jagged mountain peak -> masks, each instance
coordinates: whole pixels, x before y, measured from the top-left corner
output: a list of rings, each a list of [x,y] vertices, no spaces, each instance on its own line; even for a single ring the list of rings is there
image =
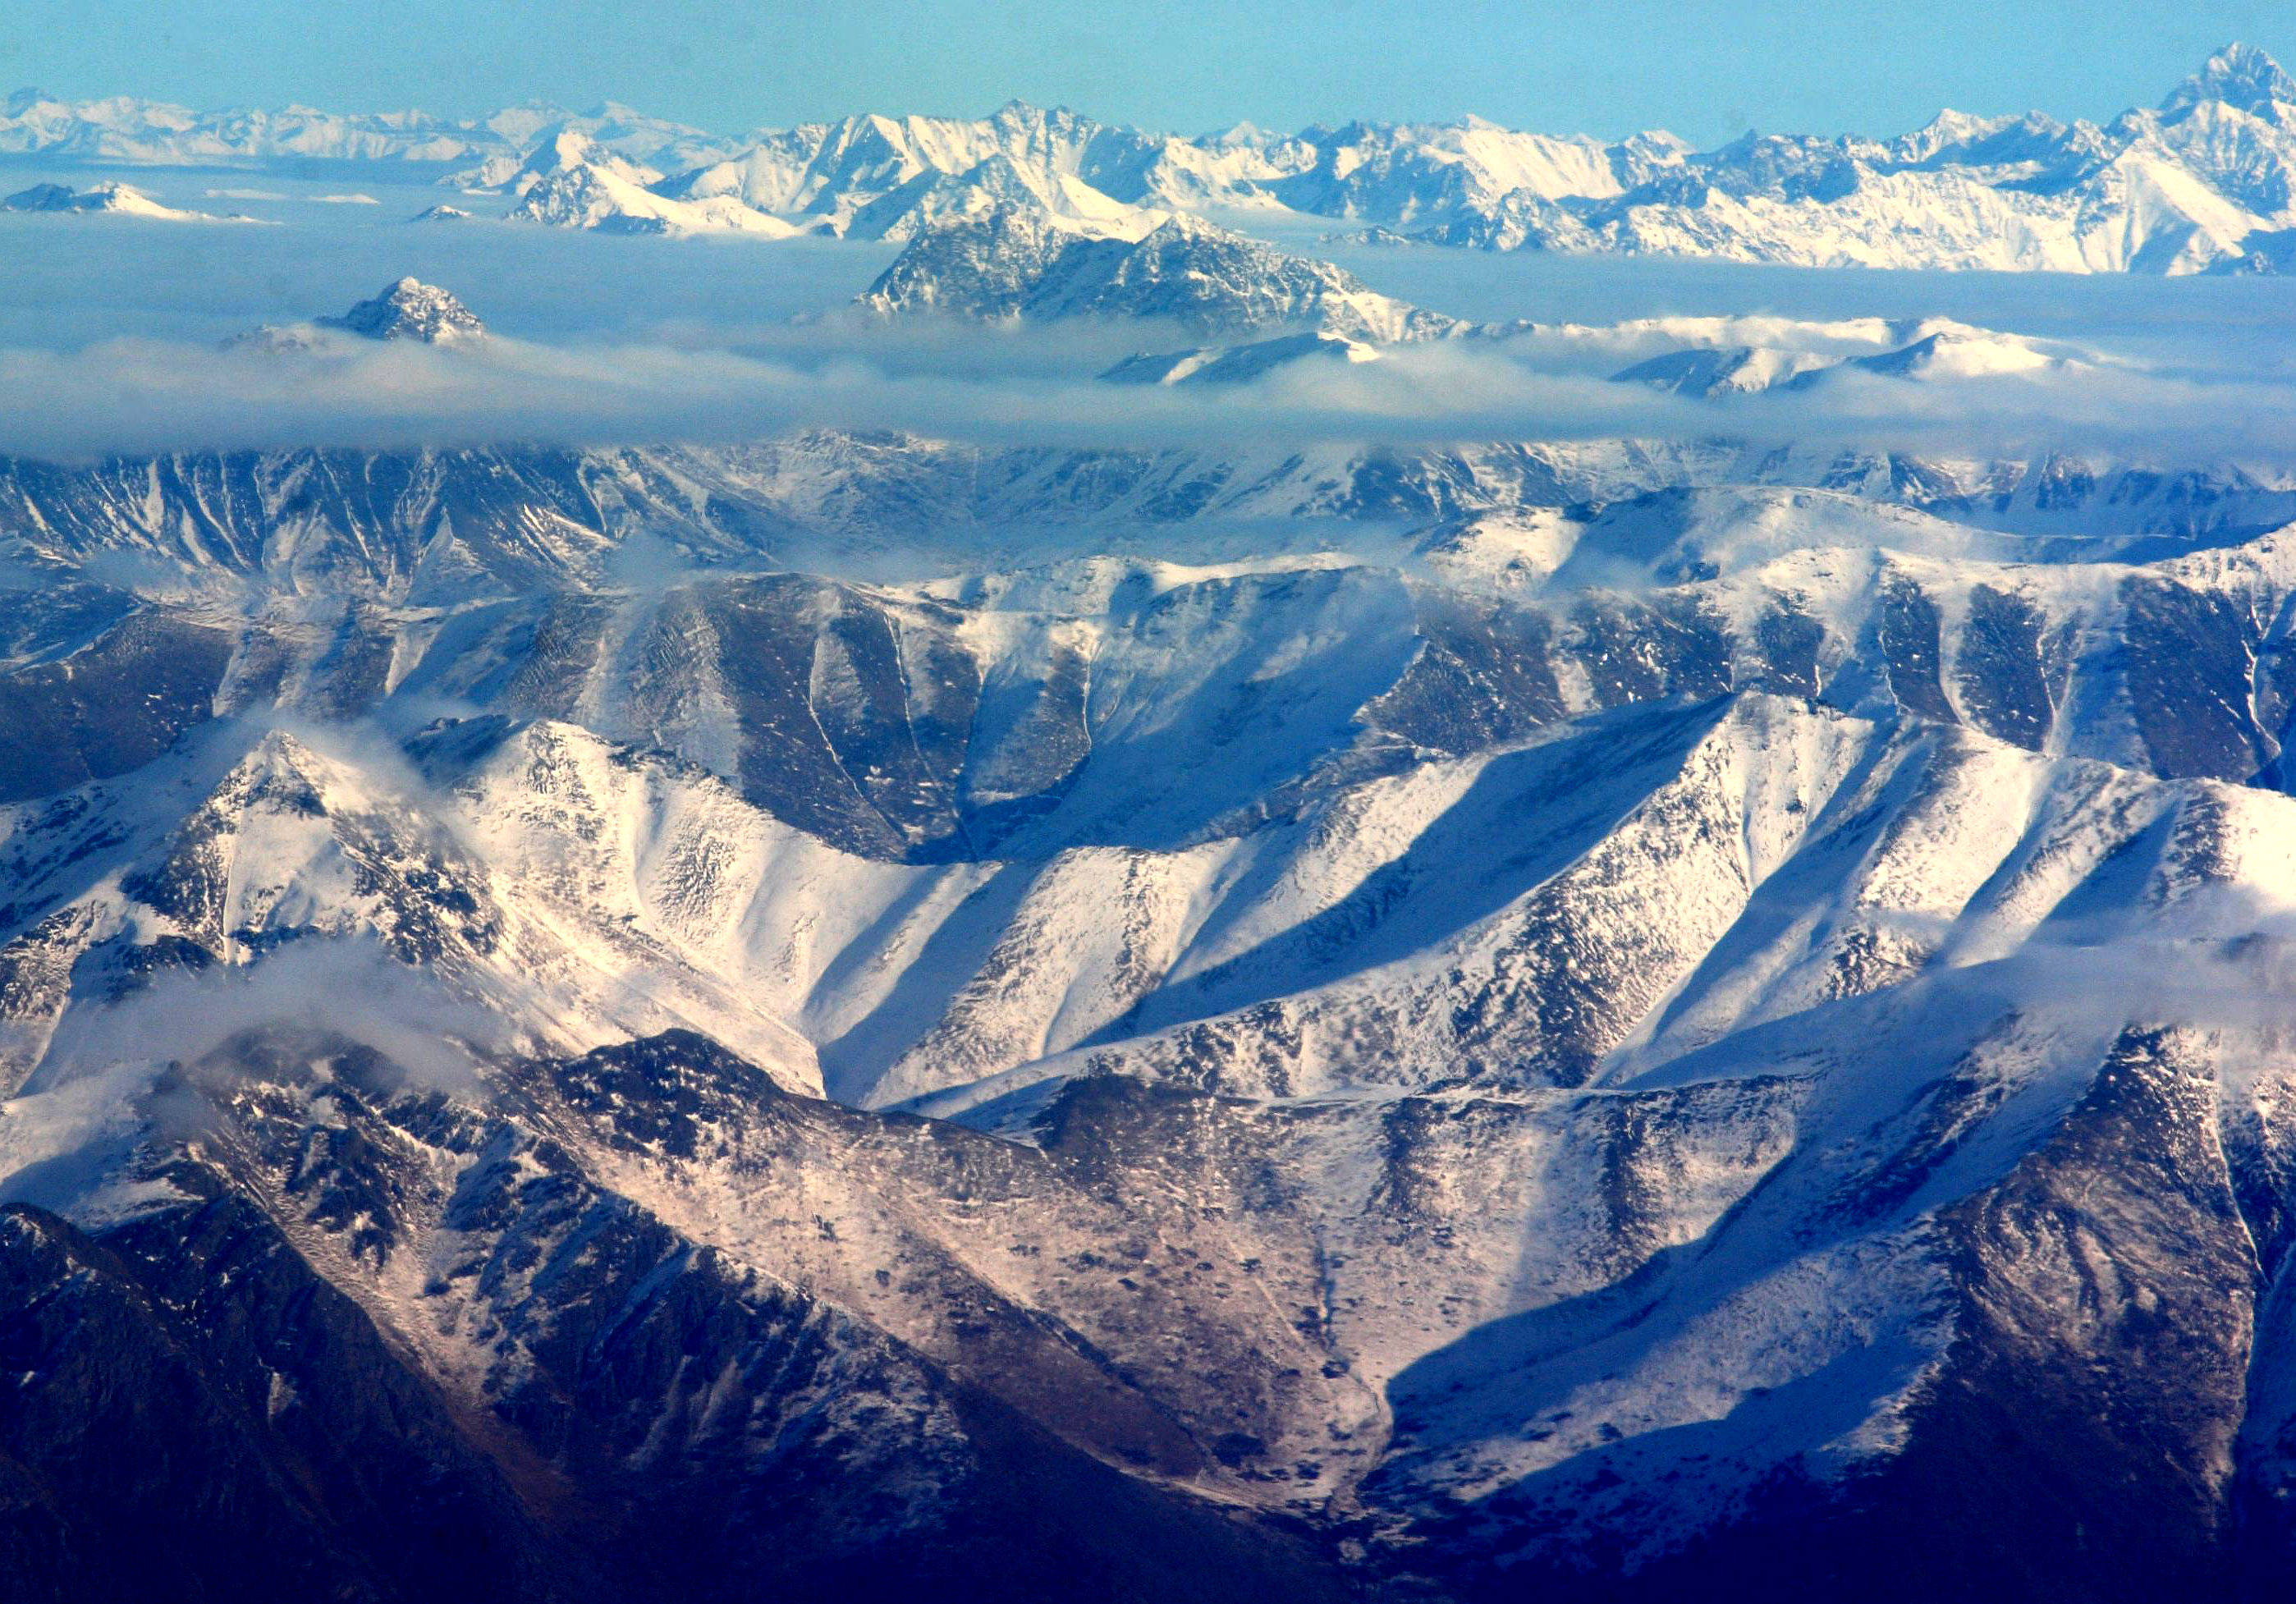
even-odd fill
[[[477,338],[487,331],[480,319],[450,292],[405,275],[370,299],[357,303],[340,316],[321,320],[323,326],[343,329],[367,338],[382,340],[411,339],[432,345]]]
[[[983,211],[931,219],[919,227],[901,254],[857,299],[859,304],[882,315],[940,312],[987,317],[1018,315],[1029,291],[1062,250],[1082,237],[1073,226],[1037,206],[997,203]]]
[[[565,166],[590,160],[595,151],[594,141],[578,130],[562,127],[552,133],[539,144],[529,160],[529,166],[547,160],[550,165]]]
[[[657,169],[623,158],[603,146],[589,132],[562,124],[545,134],[521,167],[520,174],[536,178],[586,167],[596,167],[633,183],[644,184],[657,181],[661,176]]]
[[[1267,142],[1273,135],[1249,119],[1242,119],[1224,128],[1201,135],[1198,143],[1214,148],[1237,148],[1255,146]]]
[[[1021,97],[1014,96],[1002,103],[992,115],[992,119],[1031,122],[1075,119],[1078,115],[1064,106],[1041,107]]]
[[[1037,208],[1009,205],[927,225],[858,302],[881,315],[932,312],[989,319],[1160,318],[1216,335],[1293,325],[1376,343],[1429,338],[1456,328],[1454,321],[1376,293],[1333,265],[1292,254],[1185,213],[1164,216],[1136,239],[1092,231]]]
[[[2256,46],[2234,41],[2211,55],[2200,70],[2179,85],[2162,101],[2160,110],[2165,113],[2179,111],[2204,102],[2219,102],[2250,112],[2267,110],[2275,104],[2296,102],[2296,82],[2269,53]]]

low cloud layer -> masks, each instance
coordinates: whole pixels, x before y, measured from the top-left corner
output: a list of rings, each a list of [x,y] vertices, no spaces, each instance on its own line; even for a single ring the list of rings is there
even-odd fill
[[[324,1033],[372,1047],[422,1084],[459,1090],[477,1084],[469,1047],[499,1049],[504,1031],[499,1019],[455,998],[434,978],[394,961],[367,937],[311,939],[283,947],[260,963],[194,974],[168,974],[108,1007],[75,1011],[52,1043],[37,1080],[42,1086],[67,1084],[83,1073],[125,1064],[196,1063],[242,1032],[270,1028]]]
[[[168,973],[110,1005],[78,1010],[67,1019],[29,1086],[0,1103],[0,1202],[26,1201],[92,1218],[144,1206],[154,1189],[119,1179],[134,1148],[154,1134],[182,1136],[204,1128],[210,1117],[208,1101],[241,1072],[228,1046],[244,1032],[263,1032],[316,1045],[348,1043],[373,1048],[405,1083],[466,1096],[481,1093],[474,1054],[503,1051],[506,1035],[502,1021],[455,997],[437,979],[394,962],[366,937],[314,938],[283,948],[259,964],[199,974]],[[188,1079],[171,1079],[168,1066],[189,1067]]]
[[[1006,331],[932,323],[876,325],[837,314],[895,249],[835,242],[622,240],[557,230],[402,224],[435,190],[378,190],[390,210],[331,203],[312,186],[291,227],[260,231],[91,225],[104,250],[60,251],[54,220],[0,219],[13,251],[0,283],[0,454],[49,459],[218,448],[734,442],[811,427],[898,430],[982,443],[1131,448],[1637,438],[1890,448],[1984,457],[2065,450],[2156,462],[2296,460],[2296,294],[2274,282],[1815,271],[1440,251],[1335,252],[1377,287],[1459,315],[1579,328],[1494,342],[1449,342],[1400,351],[1376,364],[1294,366],[1243,387],[1165,389],[1101,384],[1094,376],[1126,356],[1195,344],[1181,331],[1141,324]],[[1707,403],[1608,381],[1620,366],[1699,338],[1677,325],[1589,333],[1587,325],[1720,314],[1740,318],[1709,337],[1759,342],[1806,320],[1944,315],[2098,353],[2100,362],[2065,371],[1916,381],[1851,374],[1808,393]],[[455,291],[496,331],[477,350],[358,344],[288,356],[217,348],[230,333],[338,310],[406,271]]]
[[[1023,337],[945,328],[839,334],[819,326],[732,349],[684,340],[536,343],[498,337],[474,349],[342,341],[323,351],[279,354],[144,339],[106,340],[76,350],[0,349],[0,390],[37,402],[0,410],[0,454],[45,459],[215,448],[736,442],[812,427],[897,430],[984,443],[1099,447],[1207,446],[1336,441],[1415,445],[1462,440],[1734,438],[1759,444],[1885,447],[1956,455],[2028,454],[2062,449],[2147,460],[2241,458],[2296,462],[2296,373],[2201,362],[2169,370],[2135,364],[1916,381],[1847,372],[1812,390],[1705,402],[1611,381],[1589,371],[1587,356],[1528,341],[1458,341],[1401,349],[1374,364],[1294,364],[1249,385],[1162,388],[1103,384],[1093,375],[1146,330],[1056,330]]]

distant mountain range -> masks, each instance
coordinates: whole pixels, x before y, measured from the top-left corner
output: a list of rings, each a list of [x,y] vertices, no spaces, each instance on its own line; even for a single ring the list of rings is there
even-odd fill
[[[1331,264],[1282,250],[1178,213],[1136,239],[1082,233],[1037,208],[1020,205],[926,225],[855,304],[883,317],[932,315],[1005,323],[1075,319],[1168,330],[1221,343],[1134,354],[1101,375],[1116,382],[1198,385],[1249,382],[1298,363],[1374,363],[1396,348],[1438,340],[1472,340],[1499,350],[1532,344],[1574,350],[1590,364],[1604,351],[1663,348],[1622,367],[1613,378],[1702,400],[1813,390],[1854,374],[1899,380],[1974,379],[2064,374],[2095,364],[2089,352],[1939,318],[1829,324],[1792,320],[1673,319],[1606,327],[1470,323],[1380,294]],[[1759,337],[1760,344],[1728,343],[1737,334]]]
[[[585,114],[538,103],[510,108],[477,119],[447,119],[418,111],[342,115],[296,105],[277,110],[241,110],[200,112],[184,107],[125,96],[70,103],[26,87],[0,101],[0,151],[82,162],[185,166],[312,160],[422,163],[469,161],[529,151],[562,129],[586,134],[634,160],[658,160],[672,165],[706,161],[740,143],[650,117],[611,102]]]
[[[1013,102],[982,119],[869,116],[728,139],[607,105],[586,114],[533,105],[461,122],[411,113],[345,118],[308,110],[202,113],[125,98],[68,104],[24,90],[0,106],[0,151],[87,163],[260,163],[298,159],[453,165],[455,186],[509,198],[511,217],[559,225],[646,233],[807,233],[905,240],[928,223],[1029,203],[1086,233],[1140,234],[1161,214],[1279,210],[1364,224],[1356,237],[1378,243],[1715,257],[1800,265],[2161,273],[2277,271],[2296,266],[2296,82],[2263,52],[2236,44],[2216,54],[2152,110],[2132,110],[2105,124],[1943,113],[1923,128],[1890,140],[1754,134],[1708,152],[1660,132],[1613,142],[1517,132],[1474,119],[1439,126],[1357,123],[1275,135],[1249,127],[1185,139]]]

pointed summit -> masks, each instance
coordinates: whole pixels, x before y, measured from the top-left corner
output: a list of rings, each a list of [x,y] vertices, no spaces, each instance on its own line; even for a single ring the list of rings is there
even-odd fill
[[[1262,145],[1269,142],[1270,135],[1249,119],[1240,120],[1223,130],[1218,130],[1201,135],[1201,143],[1220,149],[1234,149]]]
[[[483,323],[451,293],[404,276],[373,299],[357,303],[340,317],[319,320],[323,326],[340,328],[375,340],[409,339],[434,344],[480,338],[485,333]]]
[[[2233,42],[2211,56],[2200,70],[2184,81],[2160,105],[2163,112],[2176,112],[2204,102],[2218,102],[2251,112],[2267,112],[2275,102],[2296,103],[2296,82],[2268,53],[2252,45]]]

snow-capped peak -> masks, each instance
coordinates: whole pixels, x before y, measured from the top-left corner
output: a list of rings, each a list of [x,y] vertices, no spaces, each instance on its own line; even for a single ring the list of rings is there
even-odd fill
[[[374,340],[410,339],[433,344],[480,338],[486,332],[482,322],[451,293],[408,276],[401,278],[372,299],[356,304],[340,317],[321,319],[323,326],[340,328]]]
[[[1202,136],[1197,143],[1210,148],[1225,150],[1258,147],[1269,142],[1271,136],[1268,132],[1248,119],[1239,120],[1224,129]]]
[[[2219,102],[2250,112],[2267,112],[2276,103],[2296,103],[2296,81],[2268,53],[2255,46],[2234,42],[2212,55],[2198,72],[2187,78],[2164,99],[2160,109],[2165,114],[2179,111],[2203,102]]]
[[[114,182],[99,184],[78,192],[62,184],[44,183],[0,199],[0,210],[45,213],[107,213],[176,221],[218,221],[207,214],[167,207],[133,186]]]
[[[1004,205],[979,215],[954,217],[927,225],[863,297],[860,304],[882,314],[933,311],[990,319],[1162,318],[1206,333],[1228,334],[1288,326],[1381,343],[1434,337],[1452,331],[1455,321],[1379,294],[1332,265],[1283,251],[1185,214],[1168,216],[1136,240],[1093,233],[1037,207]]]
[[[657,182],[660,176],[657,170],[621,158],[603,149],[586,133],[562,127],[545,140],[529,155],[524,168],[537,177],[579,166],[596,166],[636,184]]]

